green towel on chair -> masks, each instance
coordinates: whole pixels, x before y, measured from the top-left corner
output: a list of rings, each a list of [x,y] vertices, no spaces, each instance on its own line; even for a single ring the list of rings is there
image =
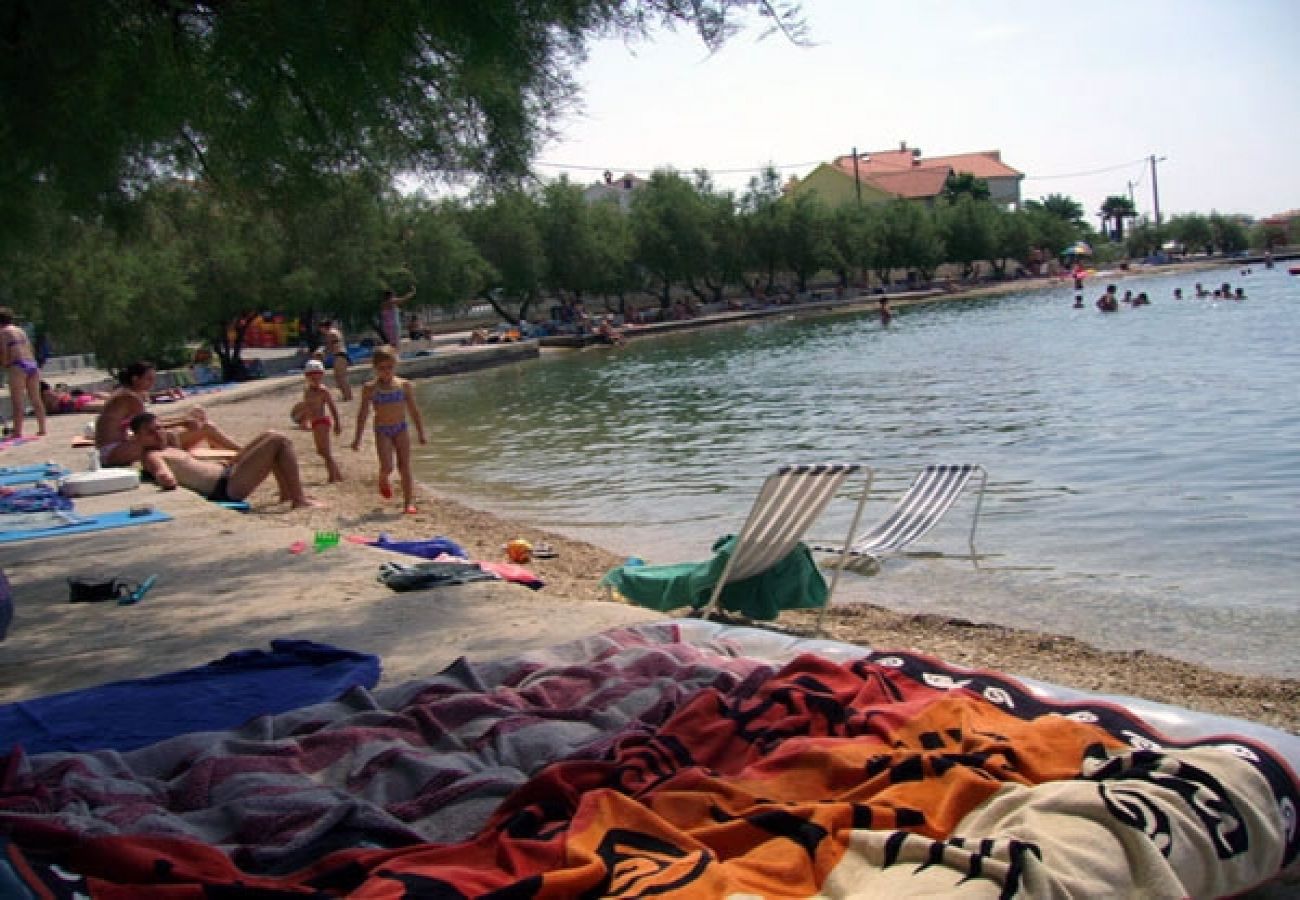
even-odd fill
[[[709,561],[655,566],[621,566],[611,570],[602,579],[601,584],[613,588],[634,604],[662,611],[669,611],[687,606],[699,609],[707,603],[735,544],[734,535],[725,535],[712,546],[715,555]],[[744,580],[729,584],[722,590],[721,605],[723,609],[745,615],[753,619],[768,621],[776,619],[782,609],[819,609],[826,604],[829,589],[808,548],[802,542],[786,557],[767,571]]]

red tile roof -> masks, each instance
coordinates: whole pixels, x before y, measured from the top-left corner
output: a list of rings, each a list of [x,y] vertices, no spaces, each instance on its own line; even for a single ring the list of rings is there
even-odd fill
[[[959,174],[970,174],[980,178],[1017,177],[1023,174],[1003,163],[998,150],[926,158],[916,156],[911,148],[859,154],[857,169],[859,177],[873,177],[878,174],[885,174],[931,167],[948,167]],[[835,158],[833,166],[849,175],[854,175],[854,162],[851,154]]]
[[[893,195],[907,199],[917,199],[935,197],[942,193],[946,180],[952,169],[947,166],[931,166],[927,165],[909,170],[879,171],[861,178],[864,182],[875,186]]]
[[[927,158],[922,161],[925,165],[948,165],[959,174],[970,174],[979,178],[1017,177],[1023,174],[1002,162],[999,150]]]

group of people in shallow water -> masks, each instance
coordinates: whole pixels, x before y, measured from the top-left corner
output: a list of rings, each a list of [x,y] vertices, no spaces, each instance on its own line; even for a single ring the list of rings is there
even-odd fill
[[[140,466],[143,478],[167,490],[185,487],[215,502],[244,501],[268,476],[276,479],[280,500],[298,509],[323,505],[306,494],[294,445],[286,436],[268,429],[241,446],[197,406],[172,417],[160,417],[147,409],[157,373],[153,364],[141,361],[128,366],[119,376],[119,387],[105,397],[94,427],[94,442],[99,463],[105,466]],[[426,438],[412,383],[396,376],[398,353],[386,345],[373,353],[374,377],[362,389],[351,449],[360,450],[367,422],[373,413],[373,430],[379,465],[378,491],[386,500],[393,497],[391,478],[395,469],[400,476],[404,513],[416,514],[411,456],[411,426],[422,445]],[[325,463],[330,483],[344,478],[333,452],[331,436],[342,436],[342,420],[332,392],[323,384],[325,365],[314,359],[305,366],[303,396],[289,412],[296,426],[312,432],[316,450]]]
[[[1146,292],[1135,293],[1131,290],[1126,290],[1124,296],[1120,299],[1116,285],[1110,284],[1094,304],[1100,312],[1118,312],[1122,304],[1135,308],[1150,304],[1151,300]],[[1224,282],[1220,287],[1212,290],[1207,289],[1200,283],[1195,284],[1195,297],[1200,298],[1207,298],[1238,301],[1246,300],[1244,288],[1238,287],[1234,290],[1228,282]],[[1079,309],[1085,308],[1083,293],[1076,293],[1072,308]],[[1173,291],[1173,300],[1184,300],[1183,288],[1179,287]]]

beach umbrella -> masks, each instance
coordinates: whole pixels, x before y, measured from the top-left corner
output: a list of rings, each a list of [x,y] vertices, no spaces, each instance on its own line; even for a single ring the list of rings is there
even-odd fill
[[[1080,241],[1071,245],[1062,251],[1062,255],[1071,256],[1088,256],[1092,255],[1091,247],[1085,242]]]

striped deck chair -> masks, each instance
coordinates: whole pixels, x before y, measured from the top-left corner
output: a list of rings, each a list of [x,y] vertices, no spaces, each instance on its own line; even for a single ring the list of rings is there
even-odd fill
[[[721,613],[720,600],[725,585],[762,574],[791,553],[850,476],[865,472],[866,482],[858,500],[845,544],[856,530],[870,487],[873,474],[871,468],[854,464],[784,465],[766,479],[739,534],[731,554],[702,612],[704,619]],[[842,553],[834,570],[827,597],[818,619],[818,630],[849,555]]]
[[[930,531],[956,502],[972,477],[979,474],[980,486],[968,541],[973,562],[976,558],[974,539],[987,481],[987,472],[977,464],[927,465],[916,477],[890,513],[880,523],[845,546],[814,544],[811,549],[821,552],[843,554],[853,558],[868,558],[878,561],[889,555],[897,554]]]

